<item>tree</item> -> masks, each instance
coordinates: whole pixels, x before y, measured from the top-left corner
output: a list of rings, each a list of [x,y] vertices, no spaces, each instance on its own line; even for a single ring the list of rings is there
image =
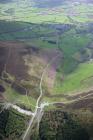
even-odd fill
[[[67,120],[66,122],[58,127],[57,135],[56,136],[56,140],[89,140],[89,136],[87,132],[84,128],[82,128],[80,124],[72,120]]]

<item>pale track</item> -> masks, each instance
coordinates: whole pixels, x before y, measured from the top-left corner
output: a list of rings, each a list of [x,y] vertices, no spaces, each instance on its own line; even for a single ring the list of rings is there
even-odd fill
[[[29,140],[30,136],[29,132],[30,134],[29,130],[30,132],[30,130],[34,121],[34,119],[39,117],[40,119],[41,117],[37,115],[39,115],[43,114],[40,112],[42,112],[44,107],[49,105],[47,104],[49,103],[41,103],[40,102],[41,102],[41,99],[43,95],[42,85],[43,79],[46,73],[48,68],[53,62],[58,56],[59,58],[59,54],[55,57],[53,57],[53,58],[47,65],[43,71],[42,76],[41,74],[40,87],[39,85],[40,89],[40,95],[37,100],[36,107],[33,117],[31,117],[31,119],[29,123],[28,127],[25,132],[23,138],[23,140]],[[41,104],[40,105],[38,104],[40,103]],[[39,110],[39,114],[38,112]],[[38,119],[38,121],[39,121],[39,120]]]

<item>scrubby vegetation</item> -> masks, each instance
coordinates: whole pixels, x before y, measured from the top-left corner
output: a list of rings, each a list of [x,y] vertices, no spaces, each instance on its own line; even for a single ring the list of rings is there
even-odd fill
[[[72,115],[66,112],[63,112],[59,110],[58,112],[57,110],[55,111],[46,112],[43,117],[40,124],[40,130],[39,128],[40,134],[39,132],[40,138],[40,140],[83,140],[83,139],[85,140],[89,140],[89,135],[85,127],[82,125],[81,124],[79,120],[77,120],[77,116],[76,118],[74,114],[72,114]],[[73,118],[72,116],[74,116],[74,120]]]
[[[31,138],[34,140],[84,140],[88,140],[93,137],[92,130],[93,132],[93,115],[91,112],[87,111],[83,111],[69,112],[59,110],[55,110],[53,111],[49,111],[45,112],[42,118],[40,124],[39,131],[38,133],[35,127],[34,130],[32,134],[31,133]],[[22,115],[14,110],[9,110],[2,112],[0,115],[0,135],[2,138],[2,140],[6,138],[9,140],[21,140],[21,137],[26,127],[27,122],[29,118],[25,116]]]
[[[28,119],[28,117],[24,116],[21,114],[12,109],[8,110],[6,110],[1,113],[0,114],[0,136],[4,139],[2,140],[6,140],[3,138],[7,138],[8,140],[12,139],[10,140],[21,140],[21,137],[23,133],[26,128],[26,124]]]

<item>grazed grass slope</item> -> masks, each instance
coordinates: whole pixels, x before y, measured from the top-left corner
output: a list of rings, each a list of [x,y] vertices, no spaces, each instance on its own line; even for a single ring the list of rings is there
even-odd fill
[[[90,81],[93,76],[93,62],[86,62],[88,63],[84,63],[77,66],[79,67],[73,72],[64,78],[64,81],[62,83],[58,82],[56,87],[55,89],[55,93],[65,93],[63,94],[68,93],[70,94],[72,92],[83,91],[81,90],[87,89],[87,88],[92,86],[93,84],[92,80],[90,84],[89,80],[87,83],[88,78]]]

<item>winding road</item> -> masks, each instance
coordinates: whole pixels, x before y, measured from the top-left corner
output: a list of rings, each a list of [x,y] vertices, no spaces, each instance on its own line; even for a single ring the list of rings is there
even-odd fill
[[[42,72],[39,88],[40,86],[40,95],[37,100],[35,111],[33,117],[32,115],[28,126],[24,134],[23,139],[24,140],[30,140],[30,137],[33,123],[35,122],[33,121],[37,121],[39,127],[39,123],[42,117],[44,108],[45,106],[49,106],[49,103],[48,102],[44,102],[40,103],[43,95],[42,85],[43,79],[46,73],[48,68],[54,61],[54,60],[58,59],[56,58],[60,56],[60,54],[56,55],[58,56],[53,57],[53,58],[47,65],[43,71],[43,74]]]

